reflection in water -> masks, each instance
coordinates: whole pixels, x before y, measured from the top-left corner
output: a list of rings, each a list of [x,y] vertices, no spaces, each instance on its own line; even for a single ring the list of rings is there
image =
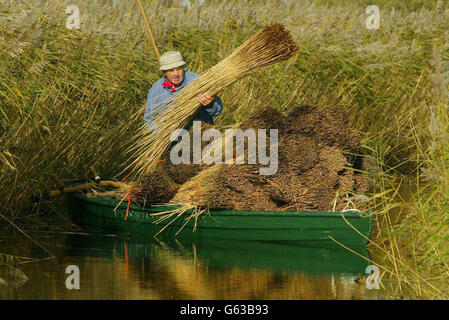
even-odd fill
[[[354,282],[356,278],[364,275],[368,262],[344,249],[328,244],[314,247],[309,244],[297,245],[259,242],[231,241],[206,241],[148,240],[125,239],[119,236],[70,235],[44,236],[45,245],[51,246],[58,259],[23,265],[23,270],[30,280],[20,288],[0,287],[0,298],[17,299],[361,299],[366,298],[371,290]],[[69,275],[65,273],[65,268],[70,265],[77,265],[80,271],[80,290],[68,290],[64,284]],[[368,258],[368,252],[363,248],[351,248],[361,255]]]
[[[65,253],[79,256],[96,255],[111,259],[120,259],[123,263],[123,271],[127,279],[135,283],[142,289],[151,289],[150,292],[163,299],[295,299],[303,297],[314,298],[335,298],[344,294],[345,286],[335,286],[335,281],[346,281],[345,277],[363,275],[367,265],[366,261],[343,249],[332,247],[314,247],[258,242],[233,241],[181,242],[175,240],[165,242],[125,240],[117,238],[89,238],[69,237],[67,241],[71,250]],[[329,279],[334,279],[334,288],[328,286]],[[359,253],[367,256],[367,249],[359,249]],[[99,251],[91,251],[94,247]]]

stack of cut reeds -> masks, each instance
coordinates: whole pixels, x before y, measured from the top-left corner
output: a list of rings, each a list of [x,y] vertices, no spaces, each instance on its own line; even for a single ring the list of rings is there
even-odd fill
[[[339,107],[322,107],[298,106],[285,116],[272,109],[268,108],[257,113],[254,118],[241,124],[241,128],[268,128],[275,124],[279,125],[279,162],[278,172],[270,176],[259,176],[259,166],[251,164],[216,164],[206,168],[179,187],[171,202],[183,205],[224,209],[268,211],[339,211],[353,205],[361,207],[362,203],[349,203],[348,198],[356,194],[365,192],[367,187],[366,177],[358,172],[361,168],[354,167],[355,159],[353,155],[357,153],[360,141],[356,132],[347,125],[348,116],[344,109]]]

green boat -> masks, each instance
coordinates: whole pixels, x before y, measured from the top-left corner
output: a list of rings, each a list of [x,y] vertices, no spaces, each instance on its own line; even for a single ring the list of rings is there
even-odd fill
[[[371,211],[363,212],[350,211],[342,212],[301,212],[261,211],[211,210],[200,215],[197,221],[191,219],[186,223],[186,218],[191,217],[192,211],[187,211],[180,217],[175,220],[169,218],[159,223],[155,223],[161,217],[155,214],[173,210],[180,207],[175,205],[154,206],[150,208],[142,207],[132,203],[128,206],[127,200],[120,203],[117,199],[111,197],[91,198],[84,192],[66,193],[66,203],[69,214],[75,222],[81,225],[94,226],[145,237],[158,235],[163,228],[162,235],[177,238],[267,241],[276,242],[338,242],[347,246],[366,246],[373,227],[373,216]]]

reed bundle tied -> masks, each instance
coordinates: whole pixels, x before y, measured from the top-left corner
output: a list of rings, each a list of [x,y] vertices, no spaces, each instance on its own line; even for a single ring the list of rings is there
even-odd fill
[[[239,47],[229,56],[210,69],[205,73],[190,83],[169,102],[170,107],[153,116],[154,131],[150,133],[146,125],[142,126],[136,137],[134,146],[130,149],[130,153],[137,157],[131,165],[136,168],[136,173],[149,174],[153,172],[159,159],[162,159],[171,144],[170,137],[175,130],[186,127],[201,107],[197,100],[198,95],[205,93],[213,96],[219,93],[222,89],[247,75],[271,65],[289,59],[298,49],[291,36],[282,25],[274,24],[265,27]]]

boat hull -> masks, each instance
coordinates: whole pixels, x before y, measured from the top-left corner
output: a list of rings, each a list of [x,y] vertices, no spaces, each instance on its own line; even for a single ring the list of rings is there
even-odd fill
[[[141,236],[155,236],[162,228],[166,227],[160,234],[171,237],[188,238],[270,241],[287,242],[331,241],[335,240],[345,245],[366,245],[371,234],[373,225],[373,218],[371,212],[362,213],[358,212],[278,212],[219,210],[211,210],[201,215],[196,222],[196,226],[193,218],[186,223],[186,218],[190,216],[192,212],[187,211],[184,215],[171,222],[171,218],[157,224],[155,223],[160,216],[154,214],[177,208],[174,206],[161,206],[146,208],[131,204],[126,217],[128,203],[125,201],[120,203],[115,199],[107,197],[103,198],[89,198],[86,194],[79,192],[66,195],[66,201],[69,214],[76,223],[104,228]]]

